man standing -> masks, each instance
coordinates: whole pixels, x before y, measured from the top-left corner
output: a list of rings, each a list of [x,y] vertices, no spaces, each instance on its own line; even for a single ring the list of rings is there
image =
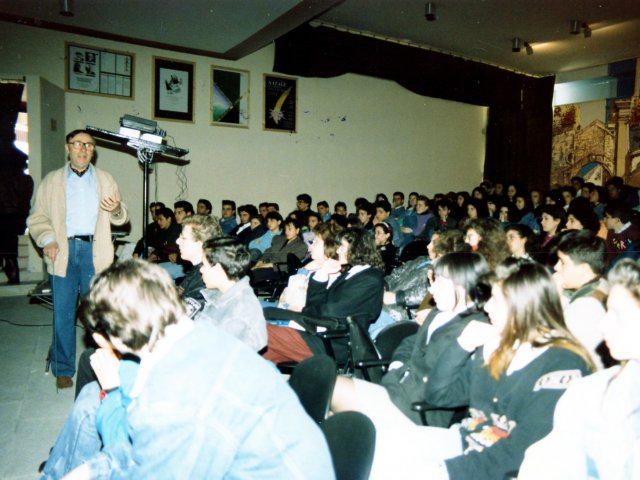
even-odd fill
[[[74,384],[76,343],[75,322],[78,297],[86,293],[93,275],[107,268],[113,262],[114,250],[111,240],[111,225],[124,225],[128,220],[128,212],[121,200],[116,182],[111,175],[90,165],[95,153],[95,140],[86,130],[74,130],[66,136],[65,149],[70,163],[48,174],[38,188],[32,213],[27,220],[29,231],[36,244],[43,249],[44,258],[51,281],[54,309],[54,322],[53,337],[50,353],[51,366],[58,388],[69,388]]]

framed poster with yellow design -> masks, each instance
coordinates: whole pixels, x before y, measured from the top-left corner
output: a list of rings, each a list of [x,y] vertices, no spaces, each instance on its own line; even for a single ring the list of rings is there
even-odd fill
[[[293,78],[269,74],[264,74],[264,91],[263,126],[264,130],[273,131],[296,133],[297,111],[297,79]]]

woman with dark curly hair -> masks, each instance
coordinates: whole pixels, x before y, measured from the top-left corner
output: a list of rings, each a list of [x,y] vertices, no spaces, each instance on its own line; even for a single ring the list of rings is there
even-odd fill
[[[489,265],[492,271],[497,264],[509,257],[511,253],[506,242],[506,236],[504,230],[495,219],[485,218],[480,218],[465,222],[462,229],[465,233],[465,240],[470,246],[472,250],[482,255]]]
[[[378,317],[381,311],[384,286],[384,264],[376,248],[373,236],[361,228],[352,228],[338,234],[338,260],[327,258],[319,259],[316,264],[317,268],[309,280],[306,302],[301,314],[278,309],[265,311],[266,318],[293,319],[307,317],[337,320],[342,323],[348,316],[361,325],[365,331]],[[300,361],[317,353],[327,353],[322,340],[313,333],[288,327],[268,325],[268,351],[264,354],[265,358],[277,364],[286,361]],[[337,363],[345,363],[348,355],[347,339],[341,338],[332,341]]]
[[[380,222],[374,226],[374,237],[376,246],[385,265],[385,275],[389,275],[396,264],[396,259],[397,247],[392,243],[393,235],[393,229],[387,222]]]

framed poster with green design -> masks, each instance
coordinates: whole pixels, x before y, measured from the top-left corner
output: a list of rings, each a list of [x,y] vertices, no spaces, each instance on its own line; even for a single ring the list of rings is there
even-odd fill
[[[211,111],[210,122],[212,125],[242,127],[248,128],[249,124],[249,72],[244,70],[231,69],[214,66],[211,67]]]

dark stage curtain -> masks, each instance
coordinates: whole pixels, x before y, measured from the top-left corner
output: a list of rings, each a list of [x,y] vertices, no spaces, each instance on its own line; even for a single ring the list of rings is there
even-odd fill
[[[554,77],[535,78],[480,63],[451,56],[323,27],[305,25],[276,40],[274,71],[291,75],[326,78],[352,73],[392,80],[411,91],[421,95],[489,107],[485,168],[485,177],[494,180],[515,181],[528,187],[546,187],[549,181],[551,158],[552,104]]]

